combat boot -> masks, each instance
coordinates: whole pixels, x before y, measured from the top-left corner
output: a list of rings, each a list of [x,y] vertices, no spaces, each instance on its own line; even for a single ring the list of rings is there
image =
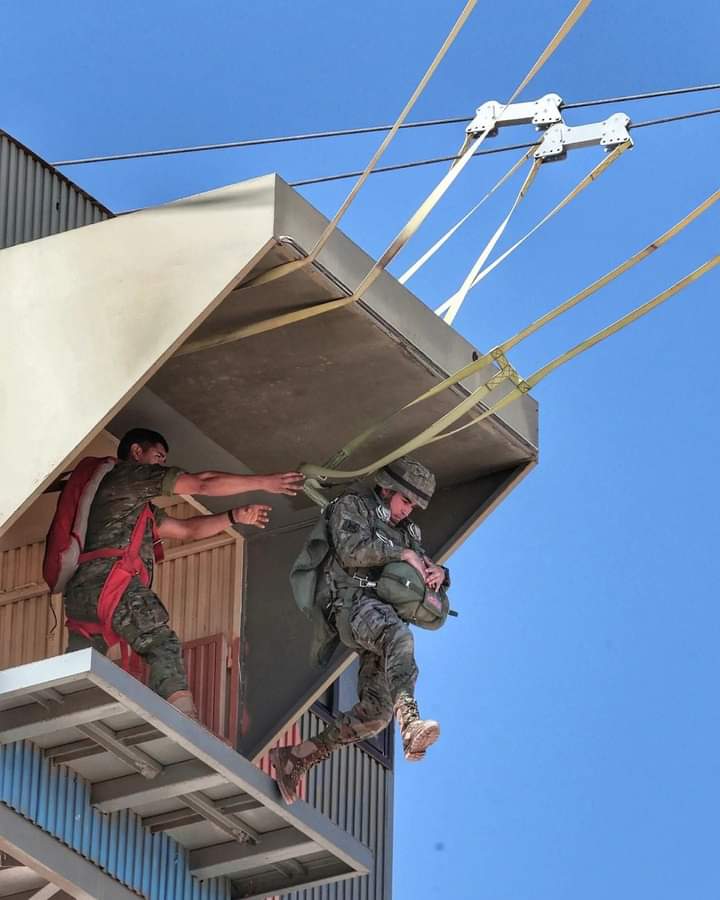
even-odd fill
[[[193,720],[199,721],[199,716],[191,692],[186,690],[181,690],[173,693],[166,698],[167,702]]]
[[[427,749],[438,739],[440,732],[439,723],[433,720],[424,720],[420,718],[416,700],[409,695],[401,695],[395,706],[395,713],[403,742],[404,757],[409,761],[418,761],[423,758]]]
[[[317,739],[306,741],[302,744],[291,747],[282,747],[271,750],[269,755],[271,763],[275,769],[278,787],[285,802],[291,805],[297,798],[297,792],[301,779],[312,767],[330,756],[334,749]]]

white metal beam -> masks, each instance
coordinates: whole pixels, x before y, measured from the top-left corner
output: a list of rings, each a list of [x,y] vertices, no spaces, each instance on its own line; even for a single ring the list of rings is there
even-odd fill
[[[56,704],[49,709],[36,702],[0,711],[0,743],[8,743],[36,737],[52,731],[61,730],[116,715],[124,711],[122,704],[115,698],[109,696],[98,686],[89,689],[66,695],[61,703]]]
[[[314,842],[293,828],[284,828],[264,835],[261,844],[240,843],[233,841],[190,851],[190,867],[192,874],[201,879],[231,875],[235,878],[250,871],[274,864],[273,863],[316,852],[322,849]]]
[[[217,772],[199,760],[193,759],[164,767],[163,771],[150,781],[141,775],[133,774],[94,784],[91,793],[91,804],[104,813],[108,813],[130,808],[134,808],[186,794],[219,786],[225,783],[225,779]]]
[[[136,770],[146,779],[156,778],[163,770],[163,766],[141,749],[125,745],[115,732],[102,722],[89,722],[76,726],[79,732],[94,741],[117,758]]]

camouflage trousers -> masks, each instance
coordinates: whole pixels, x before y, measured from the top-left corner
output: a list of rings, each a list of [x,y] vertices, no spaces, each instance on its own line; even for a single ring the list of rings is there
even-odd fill
[[[334,749],[340,746],[365,740],[379,733],[392,721],[395,704],[401,695],[414,696],[418,670],[414,656],[414,641],[409,626],[400,619],[392,607],[375,596],[365,594],[355,600],[349,614],[349,629],[353,639],[352,648],[359,653],[360,667],[358,678],[358,702],[350,711],[341,713],[320,736],[324,744]]]
[[[168,625],[169,615],[158,596],[140,583],[138,579],[133,579],[118,605],[112,620],[112,628],[150,667],[148,686],[164,699],[177,691],[188,689],[180,640]],[[63,599],[67,617],[81,621],[97,622],[97,602],[103,583],[92,585],[85,583],[69,591]],[[105,656],[109,647],[101,635],[96,635],[89,639],[70,631],[67,652],[92,647]]]

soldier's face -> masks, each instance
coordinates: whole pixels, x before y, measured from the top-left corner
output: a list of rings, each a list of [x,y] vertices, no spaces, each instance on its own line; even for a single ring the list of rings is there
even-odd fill
[[[156,464],[165,465],[167,454],[164,447],[160,444],[150,445],[145,451],[140,444],[133,444],[131,450],[131,456],[134,461],[139,464]]]
[[[392,524],[396,524],[402,521],[411,514],[415,506],[415,504],[400,492],[394,492],[389,502],[390,516],[390,520]]]

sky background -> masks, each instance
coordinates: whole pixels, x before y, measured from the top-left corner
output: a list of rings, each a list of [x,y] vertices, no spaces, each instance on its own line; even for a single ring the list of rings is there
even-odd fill
[[[421,766],[397,765],[394,892],[397,900],[457,897],[478,900],[719,900],[720,759],[717,561],[720,427],[716,410],[719,269],[649,317],[550,377],[535,393],[541,405],[541,464],[453,557],[453,603],[462,613],[439,633],[418,633],[421,709],[442,722],[443,736]],[[0,126],[48,160],[393,122],[464,4],[423,0],[206,2],[2,2]],[[487,349],[645,245],[717,188],[720,116],[636,131],[636,147],[471,294],[454,324],[473,344]],[[554,90],[568,102],[719,81],[716,2],[597,0],[522,97],[529,100]],[[288,181],[362,167],[381,139],[375,135],[64,170],[115,212],[161,202],[276,170]],[[486,99],[506,100],[571,8],[570,0],[481,2],[411,117],[467,116]],[[649,260],[511,355],[524,374],[679,278],[717,252],[718,208]],[[344,231],[377,256],[446,169],[441,166],[373,177],[343,222]],[[433,307],[453,292],[512,201],[520,177],[493,198],[408,286]],[[505,154],[474,161],[392,269],[399,274],[507,170],[515,156]],[[585,149],[542,171],[501,246],[525,231],[603,156],[599,149]],[[719,92],[568,112],[567,124],[581,124],[624,110],[636,121],[720,105]],[[394,142],[382,163],[453,153],[463,141],[462,125],[406,131]],[[316,207],[332,215],[353,182],[302,189]],[[495,144],[532,140],[530,126],[505,131]]]

